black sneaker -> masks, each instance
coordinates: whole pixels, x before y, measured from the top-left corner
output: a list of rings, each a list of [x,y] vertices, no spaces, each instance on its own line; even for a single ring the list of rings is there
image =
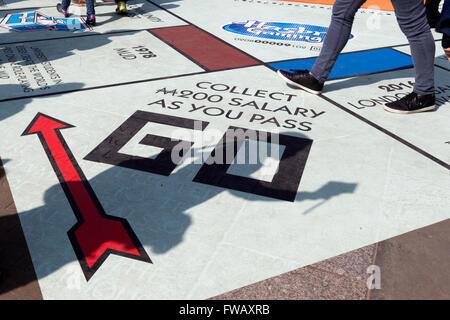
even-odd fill
[[[384,106],[384,109],[390,112],[402,114],[419,113],[417,112],[431,111],[435,109],[435,94],[421,95],[413,92],[397,101],[392,102],[388,103]]]
[[[61,3],[58,3],[56,7],[58,12],[62,13],[66,19],[67,18],[71,15],[70,14],[67,10],[63,10],[62,5]]]
[[[292,73],[287,71],[279,70],[277,72],[278,75],[289,84],[302,89],[310,93],[317,94],[321,94],[324,84],[318,81],[315,77],[310,74],[308,70],[292,70],[291,68]]]
[[[86,24],[89,26],[95,26],[96,22],[95,16],[93,15],[89,16],[86,19]]]

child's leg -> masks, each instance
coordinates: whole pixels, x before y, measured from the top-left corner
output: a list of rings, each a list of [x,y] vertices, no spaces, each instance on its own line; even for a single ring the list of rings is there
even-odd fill
[[[438,21],[440,16],[439,9],[439,5],[441,0],[426,0],[426,15],[429,23],[432,28],[436,27],[436,25]]]
[[[442,44],[442,46],[449,62],[450,62],[450,0],[445,0],[442,10],[441,18],[438,25],[438,31],[442,33],[443,33]]]
[[[65,11],[67,11],[71,3],[71,0],[62,0],[62,9]]]
[[[87,16],[89,17],[93,15],[95,15],[94,0],[86,0],[86,2]]]

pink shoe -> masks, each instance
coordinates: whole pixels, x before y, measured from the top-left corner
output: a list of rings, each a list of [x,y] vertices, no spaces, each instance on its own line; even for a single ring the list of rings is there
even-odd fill
[[[86,20],[86,24],[90,26],[95,26],[96,22],[95,15],[92,15],[88,16]]]

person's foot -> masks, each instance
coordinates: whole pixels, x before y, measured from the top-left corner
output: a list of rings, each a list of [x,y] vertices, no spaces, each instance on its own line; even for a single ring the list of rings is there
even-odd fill
[[[444,51],[449,62],[450,62],[450,47],[448,48],[444,48]]]
[[[117,5],[116,12],[116,13],[121,15],[125,15],[127,14],[127,10],[126,3],[123,1],[119,1]]]
[[[86,20],[86,24],[90,26],[95,26],[96,22],[95,15],[92,15],[88,16]]]
[[[421,95],[413,92],[397,101],[387,103],[384,107],[385,110],[390,112],[402,114],[419,113],[417,112],[431,111],[435,109],[435,94]]]
[[[317,94],[321,94],[324,84],[325,83],[320,82],[313,76],[311,74],[308,70],[294,70],[290,69],[295,72],[289,72],[281,70],[277,70],[277,74],[290,85],[300,88],[310,93]]]
[[[61,3],[58,3],[56,7],[58,12],[62,13],[66,19],[67,18],[71,15],[70,14],[67,10],[64,10]]]

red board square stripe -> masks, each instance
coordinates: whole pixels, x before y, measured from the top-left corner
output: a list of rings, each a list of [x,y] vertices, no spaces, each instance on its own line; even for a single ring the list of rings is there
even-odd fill
[[[210,71],[249,66],[261,64],[260,62],[252,58],[244,53],[225,43],[197,27],[188,25],[189,26],[182,26],[153,29],[148,30],[153,34],[173,47],[206,69]]]

